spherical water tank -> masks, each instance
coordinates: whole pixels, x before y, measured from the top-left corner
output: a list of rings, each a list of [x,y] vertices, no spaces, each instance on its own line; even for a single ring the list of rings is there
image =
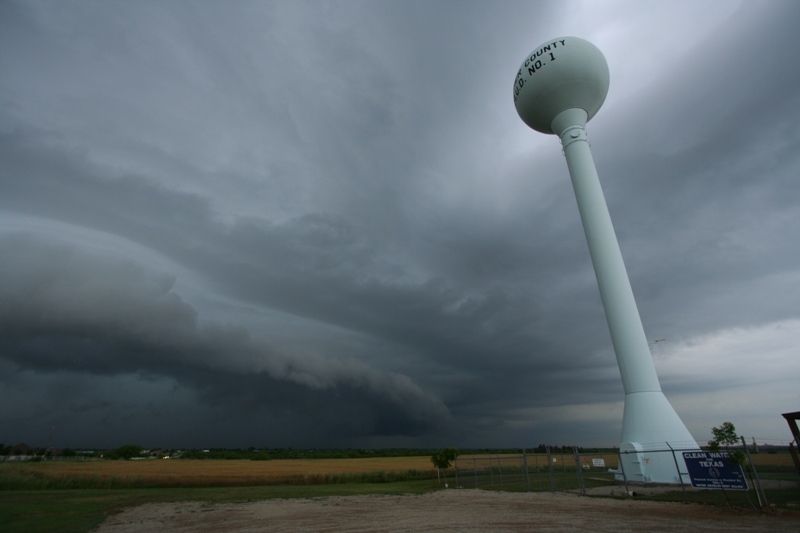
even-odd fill
[[[553,134],[551,123],[558,114],[567,109],[578,108],[585,110],[589,120],[595,115],[605,100],[609,86],[609,70],[606,60],[599,49],[584,39],[568,36],[546,41],[525,58],[517,74],[514,84],[514,101],[518,114],[528,126],[542,133]]]

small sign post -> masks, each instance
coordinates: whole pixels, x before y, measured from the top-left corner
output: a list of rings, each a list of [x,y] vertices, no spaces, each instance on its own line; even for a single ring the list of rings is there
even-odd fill
[[[694,451],[682,453],[693,488],[700,488],[734,490],[748,490],[748,485],[740,465],[734,465],[728,457],[726,452],[711,452]]]

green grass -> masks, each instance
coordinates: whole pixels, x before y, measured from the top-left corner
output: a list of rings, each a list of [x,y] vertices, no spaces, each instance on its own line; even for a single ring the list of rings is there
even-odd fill
[[[711,490],[693,491],[688,494],[689,503],[707,504],[719,506],[725,506],[730,505],[736,507],[759,508],[758,496],[752,488],[748,491],[731,491]],[[800,510],[800,489],[795,488],[791,489],[768,489],[764,490],[768,503],[773,507],[794,510]],[[685,498],[681,490],[645,496],[640,498],[657,501],[684,502]]]
[[[200,501],[209,504],[291,498],[315,498],[346,495],[385,494],[420,494],[444,488],[434,479],[421,479],[431,474],[427,472],[376,472],[364,474],[327,474],[323,476],[303,476],[280,485],[246,486],[223,486],[195,488],[146,486],[146,481],[132,477],[91,477],[47,476],[21,465],[6,465],[0,471],[0,531],[4,533],[69,532],[87,532],[96,528],[103,520],[127,507],[156,502]],[[785,509],[797,509],[800,504],[800,488],[766,491],[769,503]],[[520,469],[503,468],[502,473],[502,491],[526,491],[527,487]],[[727,502],[722,491],[689,491],[689,502],[725,506]],[[556,490],[578,491],[579,483],[575,469],[565,472],[554,472]],[[501,490],[500,470],[492,472],[481,471],[477,472],[477,487],[486,490]],[[550,491],[551,485],[546,469],[529,475],[532,491]],[[727,491],[733,506],[742,507],[757,505],[757,498],[751,490],[748,498],[742,491]],[[614,483],[613,476],[603,473],[583,472],[586,488]],[[684,493],[678,488],[667,493],[637,497],[637,499],[684,502]],[[476,479],[475,472],[459,474],[458,485],[473,489]],[[761,479],[798,480],[795,473],[766,473]],[[452,471],[446,477],[451,487],[457,486]]]
[[[287,498],[314,498],[347,495],[382,494],[420,494],[437,490],[441,487],[434,480],[415,481],[313,485],[282,485],[278,486],[156,489],[108,489],[31,490],[0,491],[0,530],[4,533],[34,533],[43,532],[84,533],[92,530],[108,517],[128,507],[157,502],[197,501],[211,503],[243,502]]]
[[[521,491],[527,491],[528,486],[521,469],[503,468],[502,476],[498,470],[490,473],[484,470],[477,473],[469,471],[460,471],[458,481],[458,486],[466,488],[478,488],[488,490],[500,490],[516,492]],[[552,487],[557,491],[579,492],[580,488],[580,482],[577,473],[574,468],[565,472],[555,470],[553,475],[554,487],[551,482],[548,470],[533,471],[529,472],[530,487],[531,491],[550,491]],[[589,489],[614,483],[614,476],[605,472],[582,472],[585,487]],[[454,478],[450,481],[455,485]]]
[[[637,499],[657,501],[676,502],[688,502],[694,504],[699,504],[719,506],[729,506],[754,509],[759,509],[759,500],[752,483],[748,480],[750,487],[749,491],[727,490],[695,490],[689,489],[686,494],[679,487],[673,491],[656,494],[640,494]],[[762,481],[768,483],[772,480],[790,481],[795,485],[777,489],[768,488],[764,491],[770,507],[796,511],[800,510],[800,481],[796,473],[780,472],[782,473],[769,473],[759,476]]]

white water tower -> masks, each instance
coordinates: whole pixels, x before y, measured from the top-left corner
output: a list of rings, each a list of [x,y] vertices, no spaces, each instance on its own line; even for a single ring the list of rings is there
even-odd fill
[[[603,54],[592,43],[576,37],[560,37],[545,42],[526,57],[517,74],[514,84],[514,101],[518,114],[527,125],[536,131],[559,136],[567,162],[623,383],[625,398],[620,451],[632,453],[622,454],[624,473],[631,481],[680,483],[678,470],[687,472],[680,452],[672,454],[669,450],[699,449],[696,442],[662,392],[618,243],[592,156],[585,129],[586,124],[602,106],[609,89],[609,69]]]

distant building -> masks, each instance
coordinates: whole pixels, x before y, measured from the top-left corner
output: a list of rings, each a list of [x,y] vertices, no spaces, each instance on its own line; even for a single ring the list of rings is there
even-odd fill
[[[33,455],[34,449],[24,443],[20,443],[11,447],[10,450],[9,455]]]

